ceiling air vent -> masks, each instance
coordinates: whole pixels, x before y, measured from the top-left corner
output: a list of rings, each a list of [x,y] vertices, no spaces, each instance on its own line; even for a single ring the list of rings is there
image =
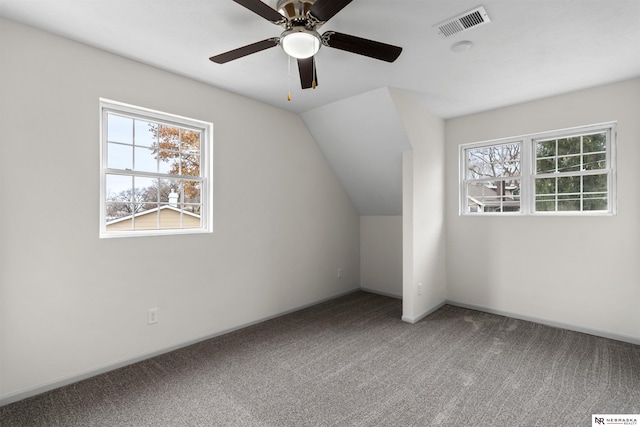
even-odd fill
[[[440,36],[446,38],[458,33],[471,29],[483,24],[490,22],[488,15],[482,6],[434,26]]]

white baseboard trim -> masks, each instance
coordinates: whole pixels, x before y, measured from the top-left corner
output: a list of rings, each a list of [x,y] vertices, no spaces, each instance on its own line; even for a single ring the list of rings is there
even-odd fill
[[[0,397],[0,407],[68,385],[123,367],[173,351],[213,338],[220,336],[257,324],[292,313],[353,293],[358,292],[361,288],[355,288],[341,292],[311,303],[306,304],[272,315],[268,316],[221,331],[203,336],[187,340],[182,342],[159,350],[141,354],[92,369],[28,388]]]
[[[430,314],[436,311],[442,307],[446,304],[446,300],[443,300],[427,308],[423,312],[416,316],[412,317],[402,315],[402,321],[413,324],[421,320]]]
[[[584,327],[574,325],[531,316],[524,315],[508,311],[493,309],[488,307],[454,301],[446,299],[445,303],[450,305],[498,315],[532,322],[554,327],[573,331],[614,340],[630,343],[631,344],[640,345],[640,338],[627,335],[614,333],[606,331]]]
[[[394,298],[399,299],[403,299],[403,298],[402,294],[398,294],[384,291],[382,291],[361,286],[360,289],[361,290],[365,292],[372,293],[380,295]]]

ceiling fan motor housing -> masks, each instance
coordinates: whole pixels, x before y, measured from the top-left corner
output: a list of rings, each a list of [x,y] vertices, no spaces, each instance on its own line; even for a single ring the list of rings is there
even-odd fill
[[[288,18],[291,26],[306,26],[310,24],[307,14],[316,1],[317,0],[278,0],[276,10],[283,15]],[[309,29],[315,29],[314,27]]]
[[[295,58],[304,59],[316,54],[321,45],[321,38],[316,29],[322,24],[313,18],[309,12],[316,0],[279,0],[276,7],[279,12],[289,20],[283,24],[285,30],[280,36],[280,45],[286,53]]]

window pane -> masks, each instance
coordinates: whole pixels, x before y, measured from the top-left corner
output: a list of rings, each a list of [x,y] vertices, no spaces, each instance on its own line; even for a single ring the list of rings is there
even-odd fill
[[[172,174],[176,175],[180,174],[180,158],[179,153],[174,151],[160,150],[159,155],[160,160],[159,165],[159,173]]]
[[[182,180],[164,180],[163,189],[160,194],[160,202],[176,207],[182,202]]]
[[[150,209],[154,209],[157,202],[157,189],[155,185],[155,179],[146,177],[136,177],[134,179],[135,188],[133,194],[133,200],[136,214]]]
[[[584,170],[591,170],[606,169],[606,153],[598,153],[596,154],[589,154],[584,156]]]
[[[551,178],[542,178],[536,179],[535,185],[536,187],[536,194],[556,194],[556,177]]]
[[[132,184],[133,180],[131,176],[109,175],[106,175],[106,186],[105,221],[109,223],[116,220],[131,216],[135,206],[132,202]],[[120,225],[119,228],[131,228],[130,221],[128,224]]]
[[[137,171],[152,172],[157,172],[158,166],[156,156],[150,148],[140,147],[135,147],[134,169]]]
[[[483,211],[485,192],[486,188],[483,183],[469,183],[467,186],[467,212],[481,212]]]
[[[487,150],[481,149],[471,149],[467,151],[467,179],[476,179],[480,178],[484,176],[483,172],[484,166],[486,163],[486,157],[484,153]]]
[[[557,211],[580,211],[580,202],[581,202],[579,194],[559,194],[557,202]]]
[[[183,175],[196,176],[200,176],[200,142],[201,136],[200,132],[187,130],[183,129],[181,135],[181,172]]]
[[[183,228],[194,228],[201,227],[201,218],[199,214],[190,214],[190,208],[185,206],[185,210],[183,214]],[[199,206],[197,209],[198,213],[200,211]]]
[[[198,216],[199,217],[201,213],[201,204],[184,204],[183,207],[184,211]]]
[[[606,149],[606,133],[601,133],[590,135],[585,135],[583,138],[583,150],[585,153],[598,152],[604,152]]]
[[[577,156],[566,156],[558,158],[558,172],[562,172],[581,171],[581,158],[578,154]]]
[[[198,181],[184,180],[184,189],[185,203],[201,203],[201,183]]]
[[[604,211],[608,210],[607,193],[597,193],[595,194],[588,194],[584,196],[583,205],[583,210],[588,211]]]
[[[162,209],[160,216],[160,229],[178,229],[182,228],[183,215],[181,210],[168,209],[164,208],[166,209]]]
[[[520,144],[515,143],[513,144],[506,144],[467,150],[467,177],[470,179],[476,179],[486,177],[497,177],[520,176]]]
[[[157,123],[152,123],[147,121],[135,120],[135,145],[140,146],[149,147],[153,147],[156,140],[156,135],[158,127]]]
[[[127,217],[131,216],[128,203],[120,202],[108,202],[104,205],[106,210],[105,215],[106,223],[109,224]],[[131,229],[131,220],[127,224],[120,225],[119,229]]]
[[[134,230],[151,230],[158,229],[158,204],[145,204],[145,209],[140,212],[135,216],[134,221]]]
[[[133,170],[133,147],[131,146],[119,144],[109,143],[107,146],[107,167],[112,169],[129,170]]]
[[[132,176],[125,176],[106,174],[106,190],[105,192],[107,201],[131,201],[132,183]]]
[[[199,154],[200,150],[200,132],[190,130],[182,129],[181,136],[181,146],[180,150],[185,153]]]
[[[536,211],[556,211],[556,203],[555,205],[556,200],[555,193],[550,195],[536,195],[536,208],[535,206]]]
[[[180,128],[163,125],[159,125],[159,133],[158,148],[162,150],[169,150],[173,151],[178,152],[180,148]]]
[[[112,114],[108,114],[107,121],[107,140],[111,142],[119,142],[129,144],[133,144],[133,119]]]
[[[553,157],[555,158],[550,158],[540,159],[536,161],[536,172],[540,174],[548,173],[552,173],[556,171],[556,162],[557,158]]]
[[[181,158],[182,174],[190,176],[200,176],[200,155],[190,154],[185,155],[183,154]]]
[[[520,210],[520,181],[516,180],[502,181],[481,182],[469,183],[467,187],[467,212],[516,212]]]
[[[170,191],[170,186],[167,180],[154,178],[145,183],[149,185],[144,190],[144,200],[149,202],[156,203],[168,200],[168,195]]]
[[[606,192],[608,185],[608,175],[603,174],[601,175],[585,175],[583,178],[583,191],[587,193],[592,192]]]
[[[569,138],[558,139],[558,156],[566,155],[571,154],[578,154],[581,152],[580,141],[580,137],[571,137]]]
[[[535,187],[536,191],[535,202],[535,211],[556,211],[556,188],[557,178],[552,177],[550,178],[540,178],[535,180]]]
[[[561,177],[557,178],[557,193],[580,193],[581,176],[569,176],[567,177]]]
[[[549,141],[541,141],[536,143],[536,157],[552,157],[556,155],[556,140],[551,140]]]

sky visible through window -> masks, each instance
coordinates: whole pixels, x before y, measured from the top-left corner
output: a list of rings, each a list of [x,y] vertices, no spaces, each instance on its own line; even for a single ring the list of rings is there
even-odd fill
[[[107,173],[105,179],[106,195],[107,222],[146,210],[155,209],[167,204],[198,215],[201,209],[200,148],[202,131],[108,112],[106,116],[107,121],[106,152]]]

